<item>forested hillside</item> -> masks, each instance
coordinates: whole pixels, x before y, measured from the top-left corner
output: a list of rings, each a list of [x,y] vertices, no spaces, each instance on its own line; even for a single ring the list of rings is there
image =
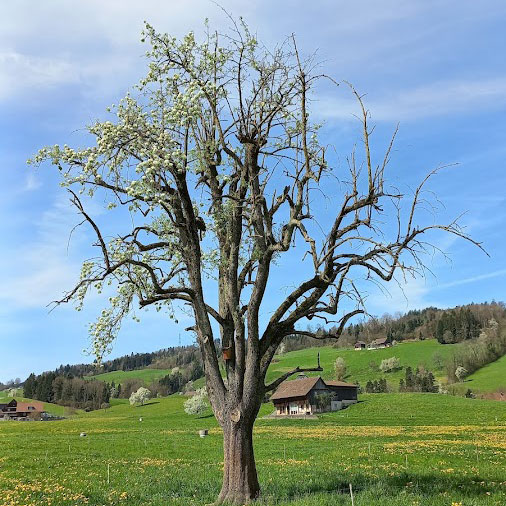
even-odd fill
[[[435,338],[442,344],[452,344],[476,338],[480,335],[481,330],[487,326],[491,320],[495,320],[502,327],[506,327],[506,305],[502,302],[491,302],[466,305],[448,309],[440,309],[433,307],[426,308],[422,310],[413,310],[403,314],[398,313],[394,315],[386,314],[377,318],[372,317],[364,321],[349,325],[337,342],[330,337],[336,333],[335,326],[310,328],[320,334],[321,339],[316,342],[309,337],[297,335],[287,337],[284,345],[285,352],[312,346],[328,346],[349,347],[358,341],[369,343],[377,338],[386,337],[396,341],[401,341],[415,339],[419,340]]]
[[[339,340],[332,339],[336,328],[317,328],[320,339],[316,340],[300,335],[288,336],[280,348],[279,358],[291,351],[305,350],[309,353],[295,354],[272,364],[268,376],[286,371],[284,367],[290,365],[309,366],[316,360],[316,352],[307,349],[316,347],[321,350],[322,365],[325,362],[325,378],[334,375],[333,362],[337,356],[337,349],[352,347],[358,341],[370,342],[376,338],[387,337],[393,342],[422,341],[417,345],[377,351],[375,358],[386,359],[398,355],[402,366],[385,376],[379,369],[380,362],[371,355],[354,355],[354,350],[338,352],[349,361],[348,379],[359,382],[371,391],[400,390],[411,388],[409,384],[420,378],[421,383],[429,381],[425,391],[437,390],[436,381],[455,384],[506,354],[506,306],[501,301],[463,306],[444,310],[431,307],[402,314],[384,316],[349,325]],[[154,395],[169,395],[178,391],[194,389],[193,382],[201,387],[204,373],[198,349],[194,346],[163,349],[152,353],[132,354],[104,362],[100,367],[95,364],[63,365],[53,371],[36,376],[32,374],[25,382],[25,396],[43,401],[96,409],[109,401],[109,397],[127,398],[141,386],[147,386]],[[462,388],[457,388],[458,393],[464,393]]]

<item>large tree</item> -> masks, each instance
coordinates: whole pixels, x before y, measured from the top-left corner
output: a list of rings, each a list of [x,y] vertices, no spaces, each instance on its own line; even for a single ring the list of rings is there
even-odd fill
[[[224,478],[218,501],[242,504],[256,498],[260,491],[254,457],[252,431],[263,397],[290,376],[307,369],[297,368],[266,384],[266,372],[279,345],[288,334],[318,335],[304,329],[306,320],[320,317],[334,324],[334,338],[338,338],[351,318],[364,313],[361,282],[391,282],[397,272],[411,276],[424,269],[425,234],[438,229],[468,239],[456,222],[420,224],[419,206],[427,204],[423,189],[433,170],[410,195],[386,185],[385,176],[393,140],[376,163],[370,141],[369,115],[360,96],[350,85],[350,95],[356,98],[363,141],[342,166],[332,163],[337,157],[328,156],[329,147],[319,142],[319,127],[310,117],[310,100],[318,83],[339,84],[319,72],[313,58],[301,59],[293,36],[271,51],[259,44],[243,23],[233,24],[231,34],[223,35],[207,30],[202,42],[197,42],[192,32],[179,41],[146,25],[143,36],[150,43],[148,76],[112,110],[113,121],[98,121],[86,128],[95,141],[86,150],[55,146],[42,149],[34,159],[35,164],[48,160],[58,167],[73,204],[95,233],[100,256],[84,261],[80,281],[58,303],[76,301],[79,307],[90,289],[113,291],[109,305],[91,327],[94,351],[99,358],[108,350],[124,319],[136,305],[190,311],[204,366],[209,399],[224,436]],[[275,304],[269,299],[268,317],[259,313],[268,293],[281,293],[269,280],[272,269],[300,252],[299,267],[290,278],[298,282]],[[94,196],[106,201],[118,219],[94,218],[86,204]],[[226,377],[222,377],[216,345],[218,334],[224,351]],[[110,223],[120,223],[111,238]]]

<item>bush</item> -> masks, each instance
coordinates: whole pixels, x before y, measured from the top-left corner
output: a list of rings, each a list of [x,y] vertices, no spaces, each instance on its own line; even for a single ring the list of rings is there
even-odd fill
[[[400,369],[400,360],[396,357],[392,357],[387,359],[382,360],[382,361],[379,367],[380,370],[385,373],[390,372],[396,371],[396,370]]]
[[[187,414],[192,415],[199,415],[203,413],[209,406],[207,399],[207,393],[206,386],[202,388],[197,390],[195,394],[187,400],[184,404],[184,409]]]

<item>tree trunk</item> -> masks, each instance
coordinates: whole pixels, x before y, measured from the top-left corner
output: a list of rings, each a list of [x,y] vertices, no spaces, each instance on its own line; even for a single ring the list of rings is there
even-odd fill
[[[252,432],[254,419],[250,422],[242,419],[237,424],[230,420],[223,425],[224,441],[224,473],[222,489],[218,498],[216,504],[226,504],[241,505],[250,503],[258,497],[260,491],[255,462],[253,448]]]

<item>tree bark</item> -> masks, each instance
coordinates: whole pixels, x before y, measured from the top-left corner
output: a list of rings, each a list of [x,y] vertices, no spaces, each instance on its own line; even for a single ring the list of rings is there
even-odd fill
[[[254,456],[252,435],[254,419],[252,420],[239,420],[236,424],[231,420],[223,424],[224,444],[224,472],[222,489],[217,500],[216,504],[226,504],[241,505],[250,503],[259,496],[260,490]]]

